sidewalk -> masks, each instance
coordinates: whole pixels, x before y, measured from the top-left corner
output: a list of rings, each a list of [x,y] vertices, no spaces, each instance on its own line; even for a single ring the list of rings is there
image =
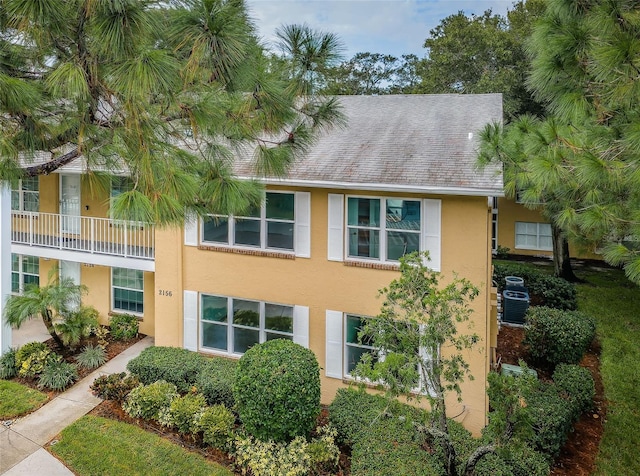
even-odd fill
[[[122,372],[126,370],[127,363],[144,349],[153,345],[153,337],[146,337],[127,349],[33,413],[17,419],[10,424],[0,426],[0,474],[8,476],[30,476],[35,475],[60,476],[73,476],[73,473],[42,447],[67,426],[83,416],[97,406],[102,400],[92,395],[90,387],[95,378],[102,375]]]

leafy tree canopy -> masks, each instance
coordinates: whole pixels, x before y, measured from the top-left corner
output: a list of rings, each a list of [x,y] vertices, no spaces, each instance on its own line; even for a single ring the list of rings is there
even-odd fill
[[[129,174],[133,189],[115,198],[113,216],[162,223],[181,223],[187,211],[198,213],[239,211],[259,202],[263,196],[257,182],[236,180],[231,167],[240,150],[250,159],[256,175],[282,175],[293,160],[313,143],[315,132],[336,122],[340,117],[337,101],[316,96],[307,79],[315,67],[328,66],[336,57],[333,50],[340,44],[334,35],[320,34],[318,50],[314,32],[305,26],[288,26],[282,41],[290,47],[277,64],[268,60],[258,40],[243,0],[176,0],[168,2],[148,0],[25,0],[0,0],[0,179],[7,180],[50,173],[82,156],[86,162],[87,177],[95,188],[106,189],[113,174]]]

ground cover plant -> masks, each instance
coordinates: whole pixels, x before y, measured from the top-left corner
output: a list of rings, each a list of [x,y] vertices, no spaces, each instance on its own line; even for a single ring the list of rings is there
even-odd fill
[[[0,420],[5,420],[12,419],[35,410],[48,401],[48,396],[41,392],[19,383],[0,379]]]

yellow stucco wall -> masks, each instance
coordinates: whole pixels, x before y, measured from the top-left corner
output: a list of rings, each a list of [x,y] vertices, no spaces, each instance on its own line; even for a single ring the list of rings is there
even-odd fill
[[[498,245],[510,248],[510,254],[515,254],[529,256],[541,256],[551,258],[553,255],[552,251],[531,250],[516,248],[515,243],[515,222],[549,223],[538,210],[531,210],[511,199],[500,197],[498,200]],[[595,253],[580,248],[570,243],[570,256],[576,258],[602,260],[601,256]]]
[[[205,250],[190,246],[182,246],[182,230],[161,230],[156,233],[156,248],[163,251],[156,256],[156,345],[183,346],[183,290],[283,304],[309,306],[309,346],[315,353],[321,366],[325,366],[325,321],[326,309],[361,315],[377,315],[381,304],[376,292],[400,274],[396,271],[347,266],[342,262],[327,261],[328,193],[343,193],[350,195],[377,196],[368,193],[328,190],[311,190],[311,258],[286,259],[262,256],[241,255],[227,252]],[[487,355],[492,341],[487,315],[490,304],[487,284],[490,276],[490,218],[486,197],[461,197],[402,195],[403,198],[442,198],[442,270],[446,280],[451,278],[454,271],[469,279],[481,289],[481,294],[473,303],[473,331],[481,338],[479,344],[465,356],[475,380],[463,383],[463,402],[458,404],[453,395],[449,402],[450,413],[476,434],[484,425],[488,405],[486,395],[486,377],[489,367]],[[322,370],[322,401],[329,404],[337,389],[345,385],[341,379],[326,378]],[[388,197],[396,194],[381,194]]]

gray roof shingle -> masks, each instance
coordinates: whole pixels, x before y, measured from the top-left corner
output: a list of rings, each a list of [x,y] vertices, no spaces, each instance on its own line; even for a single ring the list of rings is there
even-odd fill
[[[340,96],[339,99],[348,122],[345,128],[335,128],[324,134],[305,156],[295,163],[284,180],[271,179],[268,183],[297,183],[315,186],[366,189],[420,191],[439,193],[477,195],[502,195],[503,189],[501,166],[490,166],[481,171],[475,168],[479,132],[488,123],[502,120],[502,94],[460,95],[435,95]],[[249,176],[251,171],[246,162],[241,162],[235,171],[242,176]]]

